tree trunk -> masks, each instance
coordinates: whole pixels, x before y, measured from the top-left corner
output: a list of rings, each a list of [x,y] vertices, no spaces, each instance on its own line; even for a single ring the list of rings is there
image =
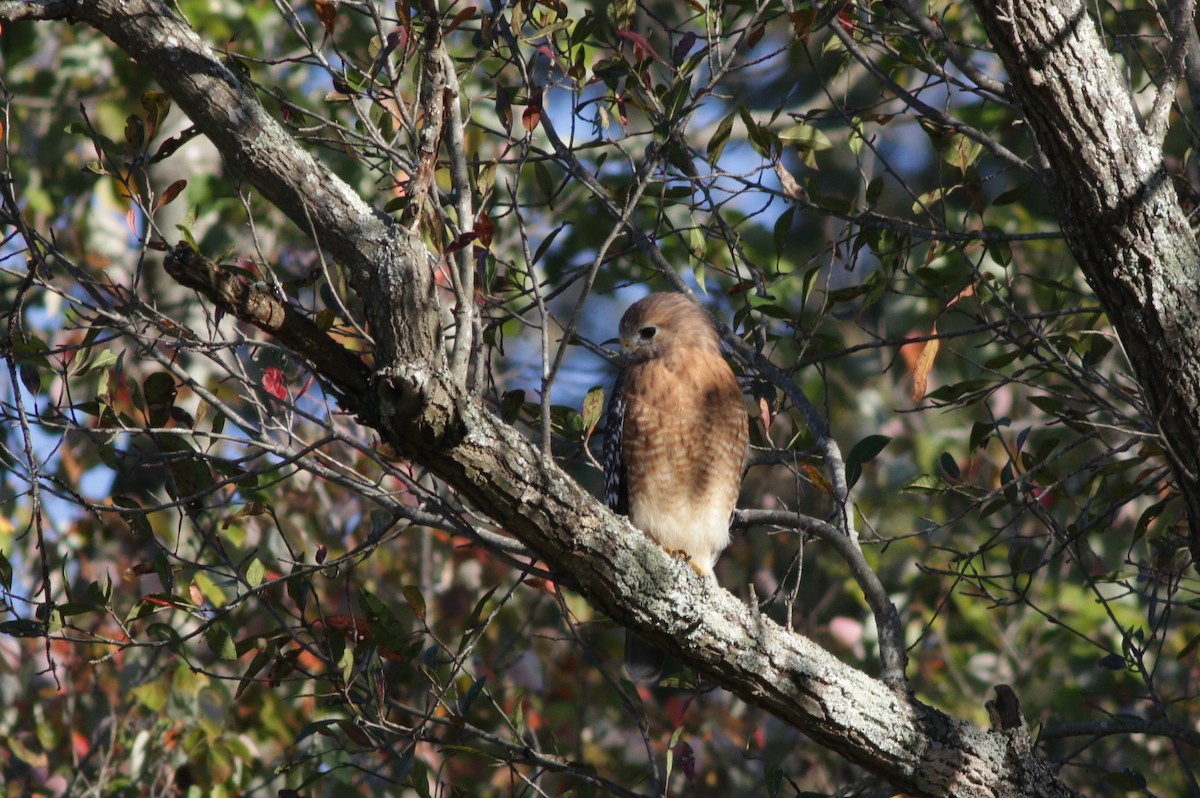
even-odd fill
[[[1195,4],[1179,3],[1183,25],[1177,25],[1177,43],[1157,111],[1141,123],[1130,94],[1082,0],[973,0],[991,41],[1009,73],[1012,88],[1050,168],[1044,179],[1067,243],[1117,331],[1140,384],[1154,428],[1148,429],[1168,455],[1190,521],[1192,561],[1200,567],[1200,251],[1162,161],[1161,137]]]

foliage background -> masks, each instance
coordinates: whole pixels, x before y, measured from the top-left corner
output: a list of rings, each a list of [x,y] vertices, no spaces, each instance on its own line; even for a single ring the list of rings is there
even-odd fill
[[[646,291],[674,287],[631,243],[613,212],[654,237],[666,259],[724,323],[798,381],[847,454],[854,483],[852,517],[904,621],[913,688],[921,699],[984,726],[994,685],[1012,684],[1042,749],[1072,785],[1093,795],[1195,792],[1200,603],[1183,544],[1185,523],[1159,438],[1116,338],[1064,246],[1038,180],[1038,152],[998,86],[1004,77],[973,14],[964,5],[933,1],[922,10],[948,45],[891,4],[517,3],[507,7],[448,5],[440,21],[461,82],[469,204],[447,165],[436,177],[441,198],[421,215],[449,308],[458,257],[474,263],[482,345],[472,374],[480,394],[597,490],[595,387],[612,384],[606,355],[621,309]],[[4,239],[0,263],[7,382],[1,383],[0,762],[6,794],[337,794],[348,787],[411,794],[599,794],[647,791],[662,777],[673,794],[869,794],[880,785],[789,728],[685,673],[658,688],[630,685],[620,668],[621,630],[491,535],[504,535],[418,466],[398,459],[340,409],[306,365],[245,324],[220,318],[162,272],[160,242],[188,238],[206,255],[275,285],[347,348],[371,357],[357,302],[336,265],[232,172],[136,65],[87,27],[23,23],[3,27]],[[402,214],[418,146],[421,9],[388,3],[186,2],[177,8],[307,146],[377,207]],[[718,566],[718,580],[860,668],[877,670],[873,621],[846,566],[821,542],[755,526],[740,533]],[[755,447],[741,506],[836,516],[815,433],[775,384],[745,372]],[[1152,98],[1165,52],[1166,8],[1132,1],[1097,4],[1094,13],[1142,106]],[[1195,201],[1194,118],[1184,96],[1165,148],[1184,205]]]

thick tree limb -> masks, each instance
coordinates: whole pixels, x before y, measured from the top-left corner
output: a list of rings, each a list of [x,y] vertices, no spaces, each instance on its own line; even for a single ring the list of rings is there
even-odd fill
[[[275,295],[268,286],[252,283],[236,272],[224,270],[185,244],[180,244],[169,253],[164,262],[164,269],[180,284],[198,291],[216,306],[286,342],[298,355],[311,362],[317,373],[349,396],[361,396],[368,390],[370,383],[369,371],[357,355],[336,343],[309,318]]]
[[[1166,172],[1157,131],[1143,131],[1128,90],[1082,0],[1040,0],[1031,3],[1008,0],[973,0],[989,37],[1009,73],[1013,90],[1053,173],[1044,177],[1066,240],[1118,332],[1142,388],[1179,487],[1191,524],[1190,548],[1194,562],[1200,565],[1200,250]],[[1187,41],[1180,35],[1173,51],[1173,63],[1181,57]]]
[[[590,496],[514,428],[503,423],[450,376],[440,336],[437,299],[426,255],[417,236],[369,206],[295,143],[200,39],[156,0],[97,0],[72,7],[74,17],[99,29],[147,69],[245,178],[337,258],[364,303],[375,341],[376,370],[365,392],[354,393],[359,384],[338,373],[326,373],[364,420],[400,451],[431,469],[470,502],[524,541],[558,573],[567,574],[595,606],[730,690],[910,794],[968,796],[1063,796],[1072,794],[1033,753],[1025,731],[989,732],[930,708],[908,694],[841,663],[813,642],[787,631],[662,550]],[[304,351],[292,328],[282,324],[275,332],[283,343]],[[209,298],[231,312],[237,297],[218,289]]]

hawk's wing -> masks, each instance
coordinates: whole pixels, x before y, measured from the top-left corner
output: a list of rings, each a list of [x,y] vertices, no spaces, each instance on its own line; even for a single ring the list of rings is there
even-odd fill
[[[606,433],[603,451],[604,479],[604,498],[608,507],[619,514],[628,515],[628,483],[626,467],[622,457],[622,433],[627,401],[624,384],[625,373],[623,370],[618,377],[609,400],[605,425]]]

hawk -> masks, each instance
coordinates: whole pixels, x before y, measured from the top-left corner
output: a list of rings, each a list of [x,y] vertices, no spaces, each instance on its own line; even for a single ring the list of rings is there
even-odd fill
[[[656,292],[631,305],[620,320],[619,333],[626,360],[617,380],[608,404],[604,450],[605,500],[610,509],[628,516],[631,522],[667,551],[685,556],[698,573],[709,576],[719,555],[730,541],[729,524],[737,501],[748,448],[748,420],[744,400],[733,371],[721,355],[718,333],[705,310],[682,295]],[[638,639],[626,636],[626,667],[634,678],[651,679],[661,670],[663,655]]]

